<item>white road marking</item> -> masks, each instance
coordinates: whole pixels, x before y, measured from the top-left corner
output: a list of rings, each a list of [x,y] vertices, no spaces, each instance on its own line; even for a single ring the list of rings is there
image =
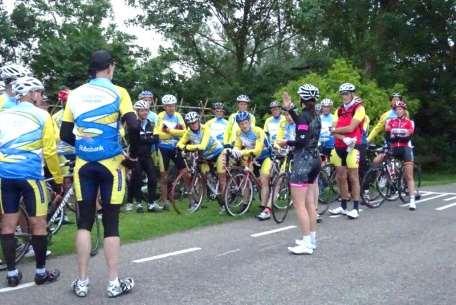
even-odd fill
[[[441,211],[447,209],[451,207],[456,206],[456,202],[453,203],[439,207],[434,210]]]
[[[258,237],[266,235],[272,234],[283,231],[288,230],[295,228],[297,227],[293,225],[291,226],[289,226],[281,228],[268,231],[252,234],[250,236],[255,238]]]
[[[446,193],[442,193],[444,194],[440,194],[429,198],[419,200],[415,202],[416,204],[435,199],[449,195]],[[401,205],[403,207],[405,207],[409,205],[409,203],[406,203]]]
[[[135,263],[141,263],[156,260],[172,256],[180,255],[183,254],[198,251],[202,249],[198,247],[193,247],[195,248],[190,248],[172,252],[167,253],[145,258],[135,260],[131,261]]]
[[[456,198],[456,196],[452,197],[443,199],[444,201],[448,201],[455,200]]]
[[[217,255],[214,257],[219,257],[234,253],[235,253],[240,251],[239,247],[238,249],[236,249],[228,251],[225,252]]]
[[[428,196],[433,194],[437,194],[434,192],[424,191],[420,191],[420,195],[423,197]]]
[[[27,283],[26,283],[19,285],[15,287],[9,287],[0,289],[0,293],[2,293],[16,290],[31,287],[37,285],[33,282],[29,282]]]

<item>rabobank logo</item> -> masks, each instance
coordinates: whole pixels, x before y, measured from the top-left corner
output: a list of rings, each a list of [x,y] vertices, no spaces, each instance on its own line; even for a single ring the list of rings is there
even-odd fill
[[[104,147],[101,145],[93,147],[89,147],[84,145],[79,145],[79,150],[85,152],[99,152],[104,151]]]

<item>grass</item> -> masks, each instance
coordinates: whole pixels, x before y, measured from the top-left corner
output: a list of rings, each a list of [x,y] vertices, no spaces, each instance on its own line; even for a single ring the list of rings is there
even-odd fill
[[[444,185],[445,184],[456,183],[456,173],[444,172],[428,172],[424,171],[422,174],[422,186]]]
[[[123,213],[120,214],[120,234],[122,244],[144,240],[177,232],[212,225],[228,222],[253,216],[257,210],[258,203],[254,202],[247,213],[240,217],[234,217],[226,215],[218,215],[218,206],[216,202],[208,201],[206,206],[195,213],[179,215],[172,209],[168,212],[152,213],[145,213],[139,214],[135,212]],[[54,255],[61,255],[75,253],[74,241],[76,230],[76,225],[65,225],[53,238],[50,247]],[[74,220],[71,214],[70,219]]]

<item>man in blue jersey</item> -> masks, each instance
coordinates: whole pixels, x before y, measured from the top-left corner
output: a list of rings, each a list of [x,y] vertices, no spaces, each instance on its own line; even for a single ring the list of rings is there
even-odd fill
[[[0,111],[8,109],[18,104],[18,102],[14,93],[12,89],[12,85],[15,80],[21,77],[32,76],[32,73],[27,69],[20,65],[12,63],[8,63],[0,68],[0,77],[5,84],[5,91],[0,97]]]
[[[321,122],[321,129],[319,141],[320,145],[320,150],[322,154],[326,156],[328,160],[330,156],[331,152],[334,148],[334,138],[331,134],[330,129],[333,125],[334,118],[332,113],[333,100],[326,98],[321,101],[321,112],[320,116]]]

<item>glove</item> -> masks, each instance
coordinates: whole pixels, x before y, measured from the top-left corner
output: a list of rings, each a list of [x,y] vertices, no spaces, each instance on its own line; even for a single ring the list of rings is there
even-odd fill
[[[184,126],[180,125],[182,124],[177,124],[175,128],[176,129],[180,130],[184,130]]]
[[[351,146],[352,140],[353,139],[349,137],[345,137],[341,140],[343,141],[345,145],[350,146]]]
[[[237,149],[231,149],[231,155],[236,159],[240,159],[242,155],[241,151]]]

